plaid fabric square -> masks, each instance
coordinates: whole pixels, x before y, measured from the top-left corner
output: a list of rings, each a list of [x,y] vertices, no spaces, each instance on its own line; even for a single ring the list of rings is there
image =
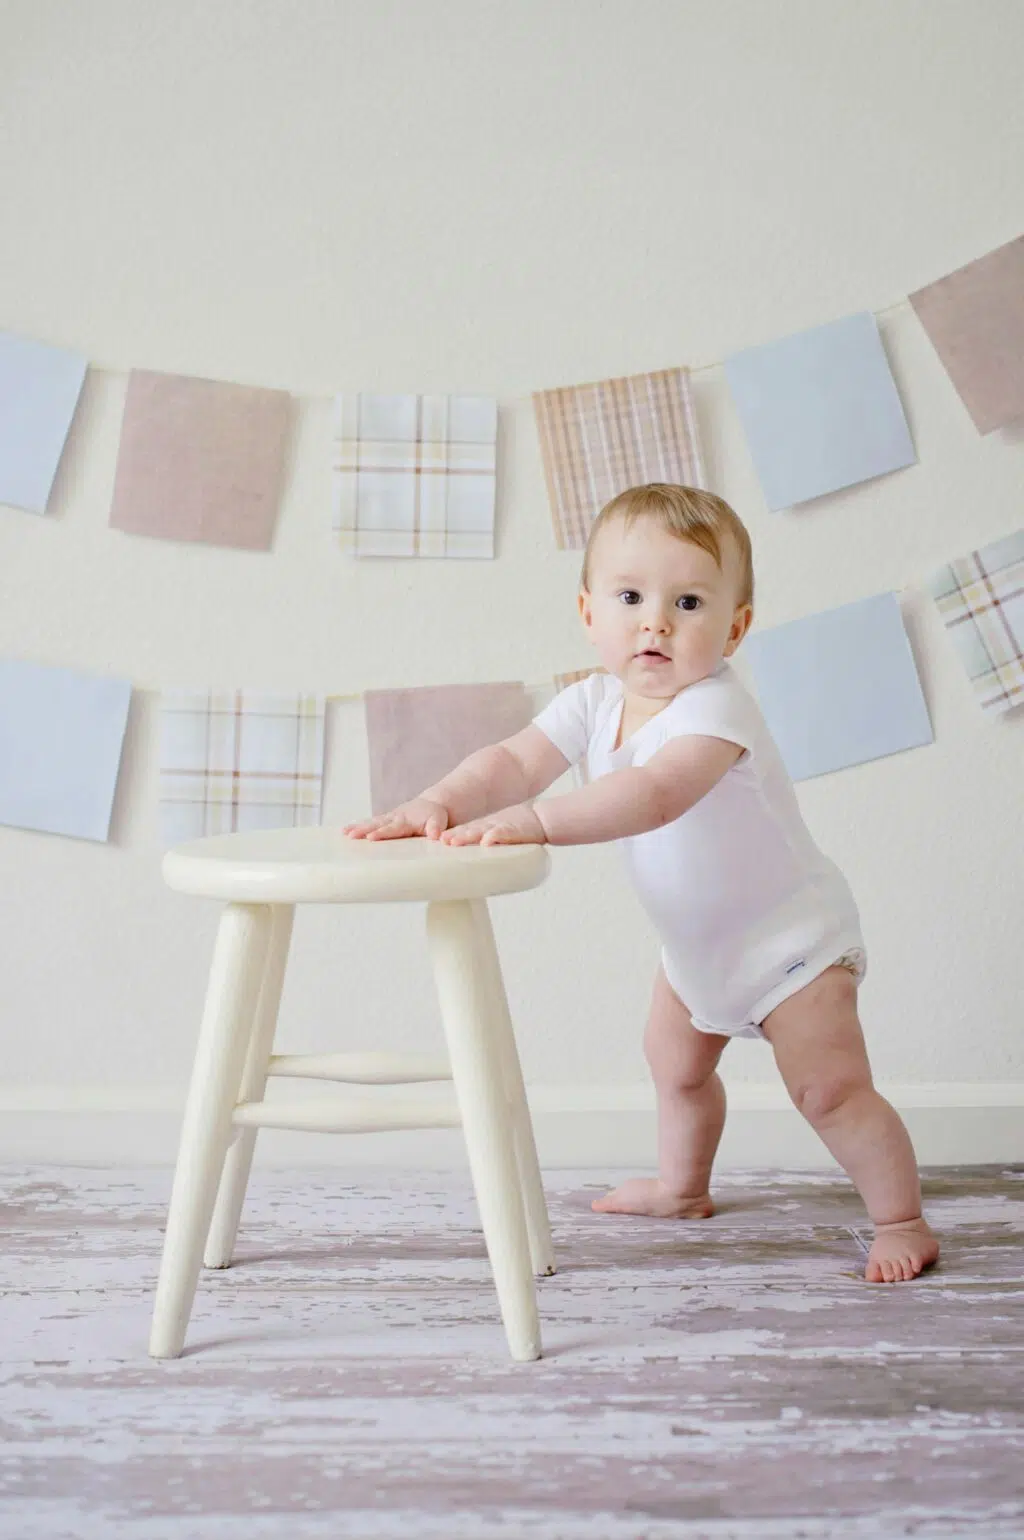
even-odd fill
[[[954,561],[937,573],[928,586],[983,708],[1000,713],[1024,704],[1024,529]]]
[[[333,525],[342,547],[358,556],[493,559],[496,474],[497,405],[491,397],[359,394],[336,397],[333,473]]]
[[[168,691],[162,698],[160,753],[161,830],[168,843],[220,833],[316,825],[320,823],[324,748],[324,699],[320,696],[239,691]]]
[[[557,544],[562,549],[583,549],[594,518],[607,501],[628,487],[658,481],[703,487],[705,483],[687,369],[675,369],[534,393],[533,402]]]

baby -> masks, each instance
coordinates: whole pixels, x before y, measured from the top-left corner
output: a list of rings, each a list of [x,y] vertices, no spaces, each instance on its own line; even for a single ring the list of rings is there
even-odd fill
[[[347,835],[375,840],[422,836],[453,845],[515,843],[577,844],[620,840],[634,885],[662,940],[662,955],[643,1044],[657,1096],[659,1176],[630,1180],[592,1204],[597,1211],[686,1219],[711,1217],[710,1174],[724,1124],[727,1098],[716,1067],[731,1037],[767,1039],[791,1098],[857,1187],[875,1227],[864,1276],[871,1282],[909,1281],[937,1260],[939,1245],[922,1215],[920,1185],[911,1140],[899,1116],[874,1088],[857,1010],[857,988],[867,964],[856,905],[843,874],[817,847],[803,821],[791,782],[755,702],[727,663],[750,628],[753,610],[752,549],[746,529],[729,505],[708,491],[655,483],[618,494],[602,509],[591,530],[582,570],[578,609],[604,669],[565,690],[521,733],[468,757],[451,774],[390,813],[347,826]],[[586,787],[535,803],[533,799],[581,759],[590,771]]]

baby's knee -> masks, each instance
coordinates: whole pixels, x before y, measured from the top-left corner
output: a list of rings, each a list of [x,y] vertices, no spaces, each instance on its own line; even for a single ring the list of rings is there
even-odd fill
[[[706,1054],[695,1054],[687,1052],[684,1044],[677,1043],[670,1045],[656,1038],[646,1037],[644,1043],[645,1058],[657,1090],[664,1093],[696,1091],[705,1086],[714,1074],[717,1061],[710,1061]]]
[[[791,1099],[798,1110],[812,1126],[827,1122],[842,1110],[851,1100],[872,1089],[870,1083],[861,1076],[826,1073],[802,1079],[790,1087]]]

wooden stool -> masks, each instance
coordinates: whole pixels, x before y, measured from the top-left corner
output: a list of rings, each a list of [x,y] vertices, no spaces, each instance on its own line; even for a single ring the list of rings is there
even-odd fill
[[[183,1123],[156,1296],[149,1351],[156,1358],[176,1357],[182,1350],[201,1266],[229,1266],[259,1127],[341,1132],[461,1126],[504,1325],[513,1359],[536,1359],[541,1350],[533,1274],[554,1273],[551,1237],[529,1111],[486,900],[489,896],[532,888],[544,881],[550,862],[544,846],[450,847],[421,839],[371,843],[351,840],[336,830],[317,828],[212,837],[175,848],[164,857],[164,879],[177,891],[224,901]],[[386,903],[426,900],[428,938],[449,1059],[378,1054],[271,1055],[296,903]],[[452,1080],[456,1105],[432,1108],[400,1093],[372,1105],[352,1097],[288,1105],[263,1101],[268,1074],[383,1086]]]

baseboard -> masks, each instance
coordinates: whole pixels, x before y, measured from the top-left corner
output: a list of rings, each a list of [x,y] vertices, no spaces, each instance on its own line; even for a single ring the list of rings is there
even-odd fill
[[[171,1165],[175,1158],[183,1094],[158,1088],[0,1085],[0,1161],[87,1165]],[[922,1166],[1024,1162],[1024,1083],[952,1082],[879,1086],[906,1121]],[[652,1168],[655,1144],[654,1107],[650,1086],[538,1086],[529,1091],[541,1163],[550,1168]],[[258,1161],[277,1166],[376,1166],[443,1169],[464,1165],[462,1138],[456,1129],[332,1136],[264,1130],[259,1137]],[[826,1169],[834,1162],[788,1101],[782,1086],[744,1083],[729,1087],[729,1114],[719,1158],[719,1168],[779,1167],[797,1169]]]

